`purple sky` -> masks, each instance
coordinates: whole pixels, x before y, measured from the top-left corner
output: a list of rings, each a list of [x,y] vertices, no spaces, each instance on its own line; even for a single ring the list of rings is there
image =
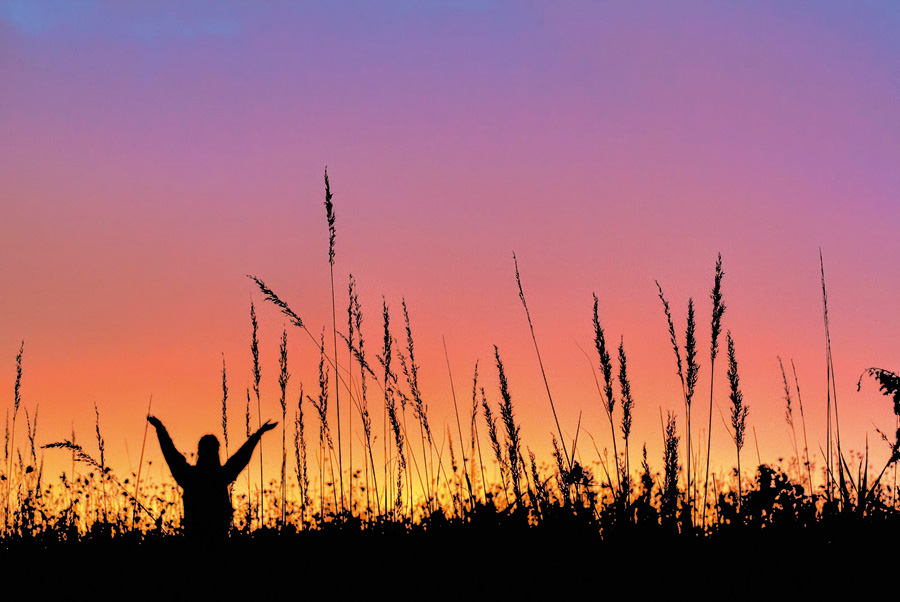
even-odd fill
[[[900,7],[891,2],[583,2],[216,3],[0,2],[0,282],[0,351],[10,392],[19,342],[26,340],[23,404],[40,407],[39,439],[89,438],[96,401],[123,469],[135,465],[147,399],[154,394],[154,412],[176,424],[188,412],[174,436],[185,447],[219,423],[221,354],[225,353],[237,425],[249,376],[249,300],[253,297],[262,321],[264,415],[280,414],[275,381],[277,342],[284,321],[244,276],[264,278],[317,332],[331,321],[322,173],[328,165],[338,218],[336,279],[339,312],[345,312],[347,274],[357,276],[371,353],[380,346],[381,295],[391,307],[397,337],[402,335],[401,298],[409,305],[430,411],[440,430],[453,423],[441,338],[447,339],[458,396],[469,397],[475,359],[490,396],[497,397],[492,344],[500,346],[528,445],[545,452],[549,445],[549,409],[513,276],[512,251],[517,253],[544,361],[568,437],[579,421],[603,449],[609,433],[582,348],[592,352],[591,293],[596,291],[609,340],[624,338],[636,401],[635,436],[661,465],[659,410],[677,410],[683,428],[683,407],[655,279],[665,288],[682,336],[687,297],[696,299],[701,356],[700,409],[709,402],[709,294],[717,252],[725,260],[725,326],[735,337],[744,391],[763,457],[790,455],[777,355],[796,360],[816,451],[824,442],[825,363],[818,247],[825,257],[842,429],[852,448],[885,450],[873,427],[894,432],[892,408],[870,381],[857,393],[857,377],[870,364],[900,371],[900,328],[895,318],[900,289],[900,110]],[[317,348],[296,329],[291,334],[291,398],[316,387]],[[716,409],[712,443],[724,466],[731,460],[730,440]],[[716,405],[728,415],[725,361],[716,364]],[[585,442],[585,462],[597,458]]]

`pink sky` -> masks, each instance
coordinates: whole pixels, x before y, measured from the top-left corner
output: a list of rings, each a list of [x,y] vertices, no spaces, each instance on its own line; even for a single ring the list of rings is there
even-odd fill
[[[611,343],[624,337],[635,400],[635,449],[646,441],[652,467],[661,469],[660,409],[676,411],[683,430],[683,406],[655,279],[664,287],[682,337],[687,298],[697,302],[701,373],[693,425],[705,422],[709,391],[709,294],[717,252],[724,260],[725,327],[734,333],[744,396],[764,461],[790,455],[777,355],[797,363],[813,450],[824,445],[825,372],[819,249],[824,253],[844,447],[886,452],[874,428],[894,432],[894,415],[872,380],[856,393],[857,378],[870,365],[900,370],[898,193],[900,189],[900,11],[893,3],[647,3],[400,2],[375,7],[364,3],[203,3],[1,2],[0,8],[0,279],[0,371],[11,411],[16,351],[25,339],[23,404],[39,411],[38,443],[65,439],[71,429],[92,450],[93,404],[99,405],[109,453],[121,474],[136,466],[148,397],[182,449],[193,449],[199,435],[219,429],[222,353],[227,361],[233,424],[242,423],[244,390],[250,382],[249,303],[253,297],[262,324],[264,416],[277,417],[277,346],[284,320],[244,275],[259,275],[318,332],[331,321],[322,171],[328,166],[337,214],[336,282],[341,325],[345,319],[347,275],[357,277],[370,352],[380,347],[382,294],[401,336],[400,299],[408,301],[431,421],[442,434],[455,425],[441,340],[446,336],[457,394],[468,404],[475,360],[492,401],[498,400],[493,344],[501,349],[526,444],[548,459],[552,419],[514,280],[512,252],[516,252],[550,384],[568,438],[579,420],[601,449],[611,443],[583,347],[594,361],[590,294],[599,296],[601,317]],[[317,350],[303,332],[290,330],[291,398],[316,388]],[[734,450],[716,409],[712,445],[720,468],[731,464]],[[716,407],[728,415],[726,364],[722,354],[716,364]],[[597,458],[586,436],[578,443],[586,463]],[[743,464],[755,464],[755,444],[750,436]]]

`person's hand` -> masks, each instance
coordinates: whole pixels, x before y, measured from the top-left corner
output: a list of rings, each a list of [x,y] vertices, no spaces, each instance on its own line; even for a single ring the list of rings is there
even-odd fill
[[[273,429],[277,426],[277,422],[274,423],[270,421],[268,421],[262,425],[257,432],[258,435],[262,436],[264,433]]]
[[[159,429],[162,425],[161,421],[157,418],[155,416],[149,415],[147,417],[148,422],[152,425],[157,429]]]

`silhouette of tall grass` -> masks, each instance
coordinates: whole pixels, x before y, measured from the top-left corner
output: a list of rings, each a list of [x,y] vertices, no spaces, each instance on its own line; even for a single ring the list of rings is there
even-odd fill
[[[16,375],[14,389],[14,394],[11,435],[8,430],[5,438],[4,457],[6,464],[6,475],[12,474],[12,451],[11,447],[14,446],[16,421],[21,400],[22,360],[24,349],[24,339],[16,356]],[[8,475],[6,479],[6,492],[5,515],[4,526],[8,525],[10,518],[11,482]]]
[[[515,270],[515,277],[520,299],[524,308],[532,339],[535,349],[541,373],[550,404],[554,419],[563,449],[564,457],[570,471],[572,467],[572,461],[566,449],[565,442],[560,425],[555,406],[553,401],[536,338],[533,325],[528,308],[519,272],[517,260],[514,252],[513,254]]]
[[[329,261],[332,308],[333,342],[334,357],[333,359],[336,376],[339,372],[337,366],[337,334],[336,303],[334,283],[335,242],[336,238],[335,219],[336,218],[332,201],[333,196],[326,167],[324,176],[325,184],[325,199],[324,203],[329,232]],[[338,470],[340,489],[340,505],[342,514],[346,511],[345,505],[343,475],[343,463],[341,437],[340,398],[340,386],[336,381],[334,391],[335,399],[337,448]],[[351,501],[351,513],[352,511],[352,499]]]
[[[785,399],[786,404],[785,409],[785,419],[786,423],[790,429],[790,437],[797,465],[797,475],[798,481],[802,482],[802,472],[801,463],[793,414],[791,390],[787,378],[783,363],[780,355],[778,358],[779,365],[782,375]]]
[[[740,386],[734,339],[726,332],[731,430],[735,442],[737,488],[709,473],[708,440],[703,508],[698,509],[702,452],[691,450],[691,408],[699,373],[694,302],[688,301],[683,346],[679,344],[669,305],[658,282],[684,403],[684,430],[679,437],[677,412],[660,413],[663,444],[662,457],[648,457],[646,444],[634,472],[631,467],[635,414],[623,334],[619,338],[617,375],[600,318],[597,295],[593,297],[592,333],[602,377],[593,374],[609,423],[615,467],[598,453],[600,463],[584,463],[577,452],[581,418],[571,442],[565,440],[548,383],[515,254],[515,279],[555,422],[549,437],[553,452],[545,463],[522,439],[522,426],[514,409],[510,384],[516,377],[502,361],[498,346],[493,349],[499,385],[488,398],[475,361],[470,409],[458,405],[446,341],[444,351],[457,429],[429,417],[407,302],[402,298],[403,323],[392,329],[387,299],[382,298],[382,348],[375,353],[365,348],[362,314],[353,276],[347,289],[347,334],[339,332],[336,319],[334,206],[326,171],[326,214],[329,230],[329,263],[332,279],[332,348],[326,348],[326,327],[315,337],[298,314],[258,277],[250,276],[265,299],[313,340],[318,356],[318,390],[299,388],[293,423],[293,467],[289,467],[287,432],[288,399],[292,394],[286,329],[281,336],[277,372],[283,425],[281,479],[265,483],[261,461],[259,490],[253,493],[248,470],[246,492],[233,491],[236,516],[232,539],[276,532],[286,539],[295,532],[314,533],[461,533],[486,540],[504,533],[566,532],[615,539],[619,536],[705,537],[758,535],[772,532],[841,535],[861,526],[900,524],[894,489],[884,483],[886,471],[900,460],[900,428],[892,441],[888,463],[870,471],[868,449],[859,457],[831,452],[832,424],[827,432],[826,502],[814,494],[803,406],[795,367],[791,362],[804,437],[802,459],[794,419],[794,396],[780,358],[788,422],[797,471],[763,463],[744,473],[741,453],[745,443],[748,411]],[[82,541],[92,537],[131,537],[139,541],[180,535],[181,498],[173,481],[142,480],[143,452],[136,474],[120,475],[107,463],[107,446],[96,405],[90,455],[71,438],[41,445],[36,405],[24,405],[21,394],[23,342],[18,349],[13,400],[7,412],[3,468],[4,520],[2,541]],[[246,390],[245,429],[249,436],[252,396],[261,417],[259,319],[251,299],[251,384]],[[721,291],[723,272],[719,255],[712,292],[712,319],[710,405],[712,410],[714,368],[724,307]],[[55,481],[47,482],[39,449],[72,455],[73,468]],[[900,376],[874,367],[862,374],[876,379],[882,392],[893,397],[895,415],[900,421]],[[834,399],[834,435],[839,436],[823,266],[821,262],[830,403]],[[222,370],[221,426],[227,454],[229,392],[224,354]],[[360,447],[341,448],[341,436],[361,441],[363,477],[356,476]],[[318,424],[318,444],[307,441],[311,405]],[[338,362],[337,336],[347,343],[348,362]],[[342,422],[338,413],[339,390],[351,409]],[[370,406],[378,387],[384,395],[381,412]],[[840,512],[831,504],[835,481],[839,492]],[[593,475],[601,469],[607,472],[606,482],[595,482]],[[623,437],[624,455],[619,458],[616,439]],[[406,407],[415,415],[407,430]],[[22,437],[20,412],[25,415],[26,431]],[[702,511],[703,530],[693,528]],[[361,421],[351,420],[354,405]]]
[[[685,440],[686,475],[685,484],[685,504],[688,509],[688,515],[693,518],[694,499],[693,494],[693,485],[695,481],[691,467],[692,457],[691,404],[695,385],[699,372],[699,367],[696,361],[696,342],[694,336],[694,319],[693,302],[689,299],[686,333],[685,351],[687,358],[687,371],[685,371],[669,304],[660,285],[657,280],[658,295],[663,305],[667,323],[670,340],[676,359],[676,372],[680,381],[685,410],[686,431]]]
[[[406,355],[398,348],[397,353],[401,363],[401,367],[411,395],[410,401],[419,426],[422,449],[422,459],[424,470],[424,494],[426,498],[426,502],[430,507],[433,502],[435,494],[433,490],[434,468],[431,456],[433,449],[433,439],[427,415],[427,408],[421,394],[418,379],[418,372],[419,368],[415,360],[414,344],[408,311],[405,299],[401,301],[405,325],[406,339]]]
[[[285,506],[287,494],[286,485],[287,457],[286,453],[287,407],[286,391],[289,379],[287,355],[287,331],[284,329],[281,340],[279,358],[279,365],[280,369],[278,382],[280,390],[280,398],[279,400],[282,412],[282,449],[281,476],[280,485],[281,483],[281,511],[280,522],[283,526],[285,522]]]
[[[804,438],[804,463],[807,469],[809,491],[811,496],[814,489],[812,478],[812,472],[808,446],[808,441],[805,417],[796,369],[796,368],[792,359],[791,363],[798,403],[800,411]]]
[[[372,422],[368,407],[367,394],[367,373],[374,375],[366,360],[363,334],[362,329],[362,313],[354,278],[351,273],[349,280],[348,293],[349,298],[348,313],[348,334],[347,341],[349,353],[348,363],[350,370],[352,385],[352,358],[356,356],[360,369],[360,392],[356,399],[356,403],[360,416],[365,438],[363,465],[366,466],[366,453],[368,456],[377,513],[381,514],[377,475],[374,456]],[[368,494],[368,476],[366,477],[367,509],[369,512],[371,501]],[[358,337],[358,346],[354,348],[354,331]]]
[[[469,504],[474,503],[474,493],[468,469],[468,463],[465,452],[464,437],[462,431],[460,416],[450,364],[449,353],[447,350],[446,340],[442,339],[448,371],[448,375],[451,389],[451,394],[460,442],[460,450],[462,459],[463,475],[465,481]]]
[[[383,300],[383,323],[384,327],[383,346],[383,353],[379,358],[384,370],[384,382],[385,408],[397,453],[397,471],[394,504],[395,513],[402,513],[403,485],[403,479],[407,466],[404,444],[405,440],[402,430],[396,404],[395,393],[396,376],[391,369],[392,347],[393,339],[390,332],[390,322],[389,311],[386,301]],[[388,464],[386,460],[385,465],[385,508],[389,507],[388,492]],[[386,459],[388,455],[385,449]]]
[[[261,374],[259,359],[258,324],[257,317],[252,299],[250,313],[252,330],[251,347],[253,384],[253,388],[257,404],[258,429],[262,425],[261,416],[260,386]],[[263,453],[262,446],[260,446],[259,453],[259,475],[260,479],[258,505],[257,514],[259,518],[260,524],[265,524],[265,520],[264,497],[263,493],[264,487],[264,480]],[[248,437],[249,435],[249,419],[248,421]]]
[[[305,526],[307,517],[307,509],[311,504],[307,459],[307,448],[303,415],[303,389],[301,385],[295,417],[294,426],[295,426],[294,437],[295,467],[299,490],[300,504],[301,509],[300,516],[300,525],[301,529]]]
[[[740,501],[742,497],[742,477],[740,457],[740,452],[744,445],[748,407],[744,404],[739,379],[738,368],[732,336],[729,330],[726,336],[729,362],[728,375],[730,387],[730,394],[729,398],[732,404],[731,413],[731,423],[736,450],[737,462],[738,509],[740,512]]]
[[[610,425],[614,456],[617,466],[616,473],[616,487],[621,491],[621,477],[618,468],[618,456],[616,442],[615,426],[613,416],[615,405],[615,400],[613,388],[613,368],[609,352],[606,346],[605,334],[599,320],[598,311],[598,299],[595,293],[593,299],[593,321],[595,346],[597,350],[604,381],[603,395],[605,395],[604,406]],[[612,482],[609,487],[612,488]]]
[[[704,485],[704,494],[702,528],[706,528],[706,520],[708,496],[710,455],[711,451],[711,435],[715,368],[715,362],[718,352],[718,341],[721,331],[721,321],[726,308],[723,302],[721,287],[724,274],[722,267],[722,258],[720,252],[716,261],[714,284],[709,295],[713,305],[711,321],[710,370],[710,402],[709,406],[706,450],[707,452]]]
[[[660,522],[663,527],[672,530],[677,529],[677,504],[680,496],[677,485],[678,475],[681,468],[678,462],[678,441],[676,419],[673,413],[669,411],[664,431],[664,482],[662,487],[660,505]]]
[[[524,503],[521,489],[521,482],[524,463],[522,459],[520,437],[520,427],[516,425],[513,407],[507,379],[497,345],[494,349],[499,378],[501,400],[500,409],[501,417],[505,428],[507,457],[509,473],[515,499],[520,508]]]
[[[836,439],[836,454],[839,459],[842,457],[836,388],[831,345],[823,254],[819,248],[824,321],[826,352],[826,380],[827,402],[827,429],[826,444],[827,454],[826,465],[827,483],[826,494],[829,500],[833,500],[834,470],[832,431]],[[838,465],[839,473],[843,478],[843,470],[839,460]],[[842,481],[840,485],[843,492],[844,485]],[[834,424],[832,424],[832,414],[834,418]]]
[[[625,445],[625,469],[622,478],[626,503],[630,502],[631,484],[629,446],[629,440],[632,423],[632,413],[634,404],[631,392],[630,382],[627,375],[627,360],[624,347],[624,336],[620,341],[618,352],[619,356],[619,378],[621,390],[622,404],[622,409],[623,413],[622,417],[621,428]]]

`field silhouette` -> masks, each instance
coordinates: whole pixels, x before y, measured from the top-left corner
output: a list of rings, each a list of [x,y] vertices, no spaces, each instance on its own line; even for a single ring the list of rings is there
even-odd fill
[[[822,266],[829,387],[825,466],[814,466],[809,446],[822,444],[808,437],[797,373],[782,366],[786,421],[792,433],[793,459],[757,463],[750,471],[742,454],[752,409],[743,402],[740,380],[740,343],[721,324],[725,312],[722,257],[717,258],[710,294],[713,304],[709,363],[712,376],[721,350],[720,377],[711,381],[709,406],[696,388],[702,346],[695,337],[696,315],[690,300],[684,337],[675,327],[663,287],[657,282],[682,391],[684,416],[669,412],[664,421],[664,457],[652,459],[630,430],[633,405],[624,340],[608,342],[595,295],[593,313],[597,392],[609,421],[614,460],[585,463],[576,460],[586,440],[563,435],[549,383],[543,378],[553,419],[553,457],[538,459],[522,438],[501,349],[494,347],[491,366],[476,365],[468,392],[452,392],[456,421],[442,444],[433,430],[419,384],[414,338],[405,301],[401,305],[402,319],[384,302],[380,310],[383,336],[377,349],[362,337],[362,312],[352,275],[339,326],[334,278],[336,218],[327,172],[325,202],[332,284],[332,332],[313,333],[298,313],[257,275],[249,276],[270,309],[281,312],[300,336],[310,338],[319,349],[317,391],[303,391],[296,403],[288,401],[287,329],[283,333],[278,367],[282,432],[281,474],[267,481],[246,467],[262,433],[275,427],[266,422],[251,436],[251,406],[261,423],[257,305],[250,306],[253,393],[247,392],[245,428],[250,440],[224,466],[220,463],[218,441],[199,450],[196,467],[209,464],[228,473],[211,495],[198,495],[185,472],[193,468],[175,448],[161,423],[150,415],[175,481],[151,482],[136,474],[123,475],[107,464],[99,410],[96,414],[96,453],[70,440],[41,443],[36,420],[20,402],[25,344],[18,349],[13,401],[9,414],[2,471],[3,523],[1,546],[7,555],[70,558],[75,554],[112,562],[125,555],[150,563],[161,558],[191,559],[206,538],[190,537],[206,512],[222,525],[222,538],[209,561],[276,566],[299,554],[318,571],[335,571],[343,550],[354,549],[372,571],[415,549],[425,550],[432,565],[450,563],[480,546],[491,546],[491,557],[505,563],[516,550],[530,552],[536,562],[552,562],[558,555],[585,548],[604,556],[607,567],[628,563],[623,554],[669,549],[657,560],[678,566],[673,550],[687,550],[710,563],[723,562],[720,549],[789,546],[809,551],[821,546],[857,546],[898,533],[900,522],[895,478],[887,479],[900,457],[900,430],[890,444],[892,452],[885,466],[870,466],[868,452],[853,458],[841,445],[836,406],[831,408],[833,381],[824,270]],[[691,419],[712,424],[714,386],[728,387],[734,471],[725,477],[709,472],[710,441],[692,435]],[[900,419],[900,377],[890,371],[873,367],[860,377],[860,385],[879,386]],[[44,474],[42,448],[69,456],[82,467],[53,481]],[[513,255],[518,290],[542,374],[543,362],[516,259]],[[347,467],[342,436],[362,443],[363,466]],[[482,382],[485,371],[497,373],[499,402],[491,402]],[[223,439],[228,447],[227,382],[223,363]],[[236,479],[247,479],[247,494],[233,494],[229,486]],[[15,447],[17,428],[27,430],[27,448]],[[357,420],[353,433],[344,427],[341,411]],[[234,511],[217,505],[219,493],[227,497]]]

